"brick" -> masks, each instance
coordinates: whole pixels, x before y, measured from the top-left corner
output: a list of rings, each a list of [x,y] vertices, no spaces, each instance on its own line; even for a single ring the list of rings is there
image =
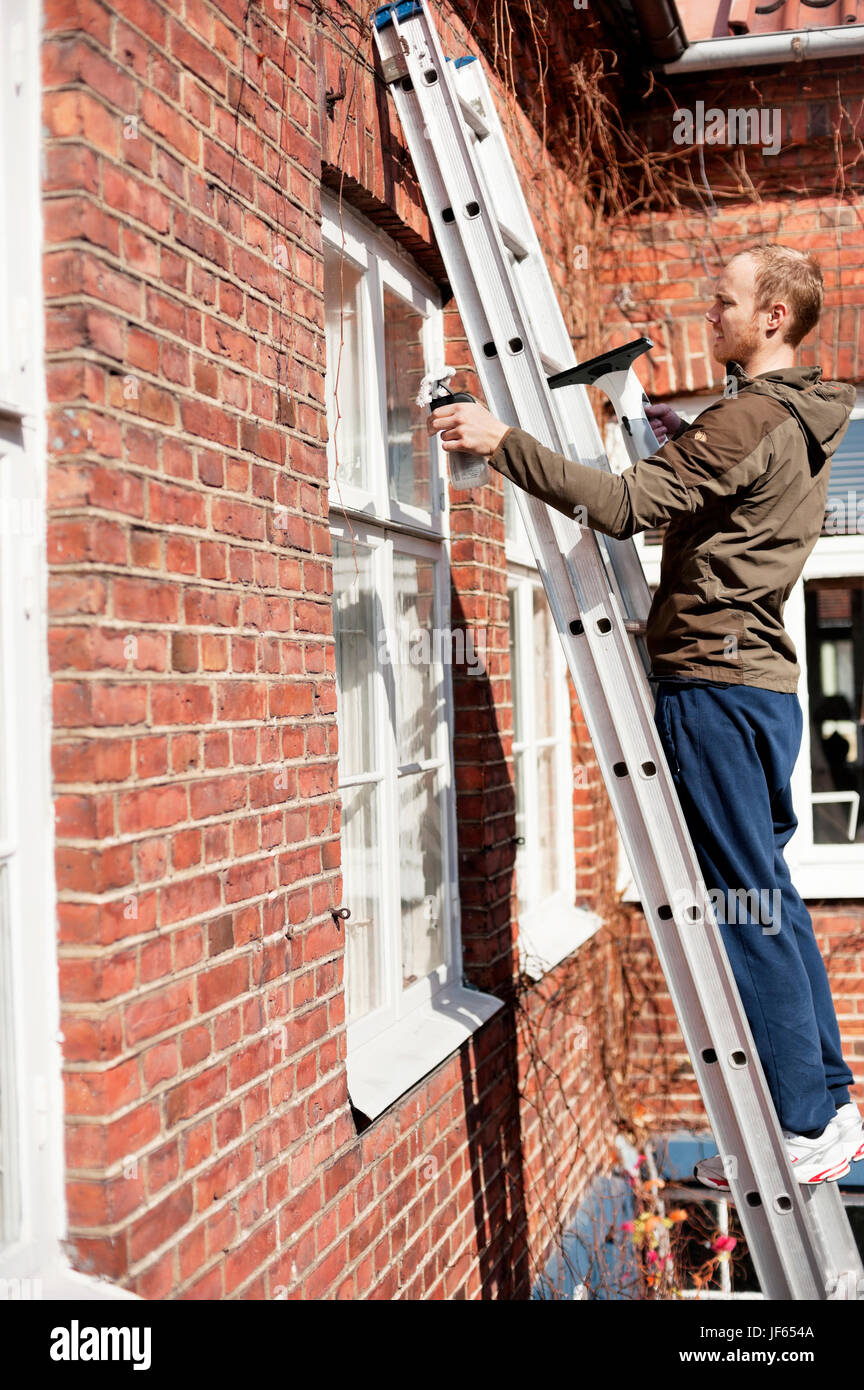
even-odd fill
[[[124,1031],[127,1045],[132,1046],[141,1041],[155,1036],[184,1022],[191,1014],[191,999],[190,986],[184,982],[171,985],[150,994],[142,1000],[127,1004],[124,1013]]]
[[[131,1262],[136,1262],[161,1245],[179,1230],[191,1218],[193,1207],[193,1196],[191,1184],[177,1192],[172,1194],[159,1204],[141,1220],[132,1226],[129,1239],[129,1254]]]
[[[225,1094],[227,1077],[225,1067],[215,1066],[183,1083],[169,1092],[165,1102],[165,1124],[170,1128],[183,1119],[194,1115],[214,1104]]]

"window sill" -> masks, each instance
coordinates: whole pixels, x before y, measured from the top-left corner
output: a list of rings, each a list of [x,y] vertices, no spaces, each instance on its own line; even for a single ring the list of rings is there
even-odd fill
[[[852,844],[844,856],[831,857],[831,846],[824,847],[828,852],[825,856],[789,864],[794,885],[806,903],[826,899],[840,899],[861,900],[864,895],[864,847]]]
[[[52,1256],[45,1253],[43,1246],[41,1259],[37,1248],[32,1245],[11,1246],[0,1253],[0,1286],[4,1291],[3,1297],[14,1301],[36,1299],[40,1301],[114,1301],[125,1300],[140,1301],[140,1296],[105,1279],[76,1271],[59,1252]]]
[[[520,969],[533,980],[539,980],[550,970],[574,952],[599,930],[603,919],[587,909],[569,905],[560,907],[548,906],[520,923],[519,937]]]
[[[864,898],[862,868],[863,854],[857,863],[850,862],[849,858],[816,860],[789,864],[793,883],[805,904],[823,900],[851,900],[858,901]],[[629,873],[624,887],[619,879],[618,885],[621,901],[635,905],[641,905],[641,898],[634,881]],[[861,852],[861,845],[853,847]]]
[[[503,1006],[503,1001],[489,994],[460,986],[451,985],[443,988],[429,1001],[362,1046],[348,1049],[347,1066],[349,1095],[354,1106],[372,1121],[449,1056]]]

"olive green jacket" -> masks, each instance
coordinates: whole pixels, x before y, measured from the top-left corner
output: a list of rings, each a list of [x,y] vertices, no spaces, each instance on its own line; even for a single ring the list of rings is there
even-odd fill
[[[782,625],[784,605],[821,531],[825,511],[831,456],[845,433],[855,396],[853,386],[822,380],[820,368],[786,368],[750,378],[733,362],[728,371],[735,392],[714,403],[653,454],[617,475],[567,459],[518,428],[509,428],[488,462],[507,478],[555,508],[608,535],[626,539],[641,530],[668,523],[662,550],[660,583],[651,603],[646,638],[655,678],[692,678],[795,692],[800,672],[793,643]]]

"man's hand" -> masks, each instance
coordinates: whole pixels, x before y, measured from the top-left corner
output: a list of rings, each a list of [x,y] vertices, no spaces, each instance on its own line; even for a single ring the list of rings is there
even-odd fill
[[[683,423],[680,416],[667,404],[663,403],[645,405],[645,414],[661,446],[673,436]]]
[[[463,451],[487,457],[494,453],[509,427],[495,417],[481,404],[474,402],[461,402],[441,407],[431,412],[427,418],[427,431],[431,434],[441,432],[441,446],[446,451]]]

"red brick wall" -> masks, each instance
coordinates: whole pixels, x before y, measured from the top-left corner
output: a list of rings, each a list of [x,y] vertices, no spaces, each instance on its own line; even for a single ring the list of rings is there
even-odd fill
[[[359,1135],[346,1095],[342,933],[330,914],[341,898],[327,479],[319,185],[321,178],[398,239],[436,279],[443,276],[392,108],[370,69],[371,47],[344,11],[208,0],[182,4],[45,0],[45,270],[49,400],[49,543],[60,964],[66,1079],[69,1242],[75,1262],[151,1297],[522,1297],[590,1175],[607,1164],[610,1135],[633,1109],[628,1069],[657,1070],[644,1000],[662,1016],[674,1064],[674,1024],[634,922],[611,909],[615,830],[574,706],[574,764],[587,770],[573,788],[579,900],[609,910],[610,928],[535,987],[515,974],[510,702],[501,484],[452,506],[454,619],[487,628],[489,681],[455,675],[460,882],[466,973],[507,1004],[471,1041]],[[698,279],[680,266],[671,223],[636,222],[623,243],[629,275],[654,304],[675,301],[669,333],[695,332]],[[565,213],[575,193],[543,159],[536,119],[513,130],[525,183],[568,308],[581,305]],[[457,314],[448,308],[449,361],[470,367]],[[449,52],[477,47],[456,24],[444,18]],[[629,1037],[620,1034],[633,990],[641,1011]],[[851,346],[859,327],[846,316],[837,327]],[[632,326],[609,310],[610,337]],[[727,234],[743,228],[736,208]]]
[[[490,629],[489,685],[459,703],[456,754],[465,864],[462,879],[466,966],[474,980],[507,996],[507,1005],[472,1041],[359,1136],[346,1090],[342,933],[331,915],[341,898],[327,481],[319,177],[346,171],[345,193],[412,248],[426,270],[441,271],[384,91],[352,56],[352,26],[304,7],[186,0],[184,4],[45,0],[45,275],[49,408],[50,659],[53,674],[59,942],[66,1085],[69,1246],[79,1268],[106,1274],[147,1297],[525,1297],[538,1263],[588,1177],[605,1163],[610,1126],[603,1079],[608,1050],[597,1014],[608,946],[598,939],[535,989],[516,980],[512,912],[513,823],[501,484],[453,512],[454,610]]]
[[[622,933],[626,969],[638,1007],[631,1038],[630,1059],[632,1084],[642,1103],[672,1127],[707,1128],[707,1121],[667,990],[652,947],[644,918],[636,908],[627,915],[627,927]],[[860,1103],[864,1076],[864,906],[860,903],[811,906],[816,935],[827,966],[843,1042],[844,1055],[858,1081],[854,1096]]]
[[[655,396],[703,392],[722,386],[723,369],[712,359],[704,318],[713,279],[727,258],[757,241],[775,241],[817,253],[825,279],[825,311],[819,326],[800,348],[803,365],[822,364],[825,376],[856,382],[864,380],[864,228],[860,214],[863,173],[856,162],[864,102],[864,72],[855,58],[802,66],[672,77],[630,118],[634,136],[664,160],[656,182],[676,194],[679,207],[639,211],[611,223],[590,274],[601,284],[599,318],[606,342],[616,343],[645,332],[655,340],[655,349],[645,363],[646,388]],[[764,154],[756,145],[704,145],[705,184],[696,151],[673,143],[673,113],[677,108],[694,111],[699,100],[708,109],[755,108],[779,112],[781,145],[778,155]]]

